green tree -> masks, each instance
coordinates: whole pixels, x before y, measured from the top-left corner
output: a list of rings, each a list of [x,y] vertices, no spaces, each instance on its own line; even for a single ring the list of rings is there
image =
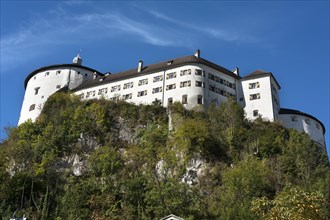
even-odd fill
[[[288,186],[272,200],[267,199],[266,197],[262,197],[257,199],[253,201],[252,211],[264,219],[274,220],[277,219],[290,219],[297,220],[310,219],[317,220],[326,219],[325,209],[326,209],[325,203],[325,199],[323,194],[319,192],[308,192],[298,187]]]

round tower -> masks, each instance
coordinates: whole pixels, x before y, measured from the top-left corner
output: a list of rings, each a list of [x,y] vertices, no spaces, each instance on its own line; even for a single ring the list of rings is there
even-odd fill
[[[24,87],[25,85],[25,91],[24,98],[18,123],[18,125],[24,122],[30,118],[33,122],[38,117],[45,103],[50,96],[62,88],[66,87],[69,90],[73,89],[80,85],[87,80],[93,78],[93,74],[95,73],[99,75],[103,75],[95,70],[88,67],[82,66],[82,60],[79,53],[73,60],[73,64],[62,64],[46,66],[35,70],[28,75],[25,80]]]
[[[326,149],[325,140],[324,133],[325,135],[325,127],[322,122],[313,116],[303,112],[291,109],[281,108],[279,112],[280,120],[281,123],[287,128],[292,128],[300,132],[304,132],[308,134],[312,140],[321,146],[325,149]]]

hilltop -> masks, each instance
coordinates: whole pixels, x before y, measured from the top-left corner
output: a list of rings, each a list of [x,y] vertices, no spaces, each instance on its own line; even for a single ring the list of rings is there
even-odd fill
[[[15,128],[8,129],[8,138],[1,143],[0,152],[0,201],[0,217],[7,220],[17,209],[17,217],[25,214],[32,219],[159,219],[172,213],[186,219],[289,219],[326,219],[330,217],[328,208],[330,203],[330,172],[326,152],[312,141],[307,134],[287,129],[277,123],[264,121],[260,118],[252,122],[246,119],[242,108],[231,99],[217,107],[212,106],[206,111],[199,109],[187,110],[178,102],[165,109],[155,102],[151,105],[136,105],[121,101],[114,102],[103,99],[82,101],[78,97],[64,93],[56,93],[49,98],[36,122],[28,121]]]

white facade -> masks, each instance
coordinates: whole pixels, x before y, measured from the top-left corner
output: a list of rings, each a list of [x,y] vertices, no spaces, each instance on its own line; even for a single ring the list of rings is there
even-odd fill
[[[274,78],[271,73],[268,73],[258,70],[248,76],[241,79],[239,84],[240,90],[238,99],[238,103],[243,107],[246,113],[246,117],[251,120],[255,119],[260,116],[265,120],[272,121],[278,120],[278,113],[280,109],[278,92],[280,87]]]
[[[56,92],[64,87],[68,87],[68,89],[73,89],[80,85],[85,81],[92,78],[95,72],[96,71],[78,64],[63,64],[61,65],[55,65],[41,68],[34,71],[26,78],[25,83],[25,92],[19,120],[18,125],[30,119],[34,121],[40,114],[44,104],[50,96]]]
[[[325,148],[325,139],[324,137],[325,129],[322,123],[318,120],[312,116],[309,115],[295,110],[287,109],[281,109],[280,114],[279,120],[283,125],[284,126],[288,128],[292,128],[300,132],[304,132],[308,134],[312,140],[320,145]]]
[[[190,109],[196,106],[201,105],[208,106],[212,101],[218,105],[226,100],[229,95],[235,97],[236,92],[235,87],[236,83],[235,78],[227,76],[219,71],[208,67],[202,64],[192,64],[147,74],[141,74],[137,73],[134,77],[117,81],[101,84],[107,76],[93,79],[101,83],[99,85],[75,91],[75,94],[79,96],[83,99],[103,98],[114,100],[119,99],[134,103],[135,104],[150,104],[156,100],[160,101],[165,108],[171,103],[176,102],[181,102],[186,108]],[[227,85],[221,84],[220,80],[228,82]]]
[[[62,88],[66,88],[85,100],[103,97],[112,100],[124,100],[136,104],[150,104],[157,100],[165,107],[176,101],[181,102],[186,108],[191,109],[197,106],[202,106],[206,108],[212,103],[219,105],[226,101],[228,97],[233,97],[245,109],[247,119],[253,120],[260,116],[265,120],[281,122],[286,127],[306,132],[316,142],[325,147],[324,135],[325,129],[322,123],[312,116],[297,111],[280,108],[279,93],[280,87],[272,73],[258,70],[244,77],[240,77],[237,69],[231,71],[200,57],[199,49],[193,56],[188,56],[146,66],[140,61],[136,68],[115,74],[102,74],[88,67],[81,66],[82,61],[79,55],[74,58],[73,64],[55,65],[41,68],[31,73],[25,80],[26,89],[18,125],[29,119],[35,120],[41,112],[42,108],[48,97]],[[297,118],[298,121],[292,121],[292,117]]]

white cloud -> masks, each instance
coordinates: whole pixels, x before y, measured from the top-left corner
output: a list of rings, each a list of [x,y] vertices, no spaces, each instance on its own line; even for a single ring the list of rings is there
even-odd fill
[[[176,20],[161,13],[153,10],[145,10],[145,12],[147,12],[154,16],[156,18],[161,19],[163,20],[179,26],[182,28],[188,29],[199,32],[199,33],[203,35],[210,36],[219,40],[227,41],[228,42],[239,41],[252,42],[256,41],[256,38],[252,36],[247,36],[246,34],[242,34],[240,35],[224,29],[223,28],[215,27],[209,27],[202,25],[204,24],[195,25],[197,24],[192,25],[191,23],[183,22],[185,21]],[[140,9],[144,10],[143,8]]]
[[[149,44],[159,46],[192,47],[192,45],[196,45],[201,37],[204,39],[211,38],[228,42],[251,40],[247,37],[218,28],[212,27],[213,28],[206,27],[201,24],[197,25],[173,18],[153,10],[148,10],[134,6],[136,14],[125,15],[119,11],[114,9],[105,11],[106,10],[92,8],[93,13],[73,12],[73,8],[82,4],[89,4],[89,2],[73,1],[67,1],[58,5],[51,10],[40,15],[40,17],[28,20],[24,28],[5,36],[1,36],[1,62],[2,70],[9,68],[14,64],[21,62],[26,62],[45,53],[61,45],[84,44],[95,41],[107,41],[109,37],[124,39],[125,38],[136,41],[140,41]],[[134,17],[137,13],[139,15]]]
[[[41,18],[31,20],[23,29],[18,30],[10,35],[3,36],[1,40],[1,63],[2,69],[8,68],[15,63],[30,59],[30,58],[39,56],[45,48],[51,48],[60,45],[76,44],[97,39],[104,39],[110,36],[117,36],[121,37],[130,36],[135,36],[134,40],[139,40],[148,44],[160,46],[182,46],[181,41],[176,39],[176,35],[170,34],[165,30],[151,23],[134,20],[116,11],[109,11],[105,13],[95,13],[75,14],[69,13],[60,6],[48,12],[48,16]],[[32,54],[27,52],[33,51]]]

